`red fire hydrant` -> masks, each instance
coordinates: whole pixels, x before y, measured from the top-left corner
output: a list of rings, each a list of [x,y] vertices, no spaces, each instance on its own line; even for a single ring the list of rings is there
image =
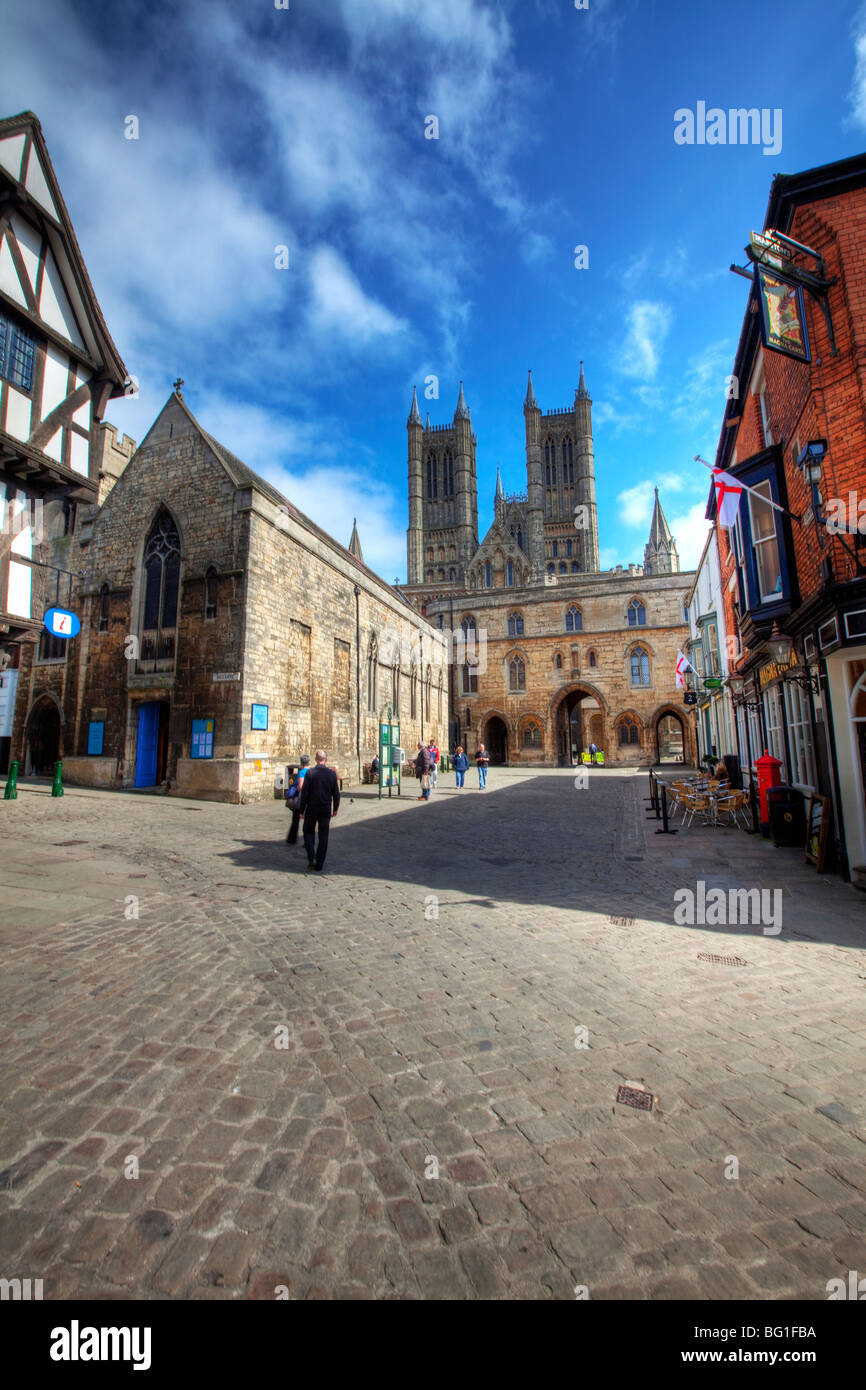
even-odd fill
[[[765,751],[762,757],[756,760],[755,765],[758,778],[758,788],[761,826],[765,826],[769,824],[768,790],[781,784],[780,770],[782,766],[782,762]]]

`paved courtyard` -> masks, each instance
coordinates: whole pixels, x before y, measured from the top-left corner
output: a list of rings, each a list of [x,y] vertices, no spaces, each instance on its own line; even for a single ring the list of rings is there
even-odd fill
[[[413,794],[379,804],[370,788],[345,794],[323,875],[306,874],[304,850],[284,844],[288,817],[281,803],[236,807],[70,789],[60,801],[44,786],[23,786],[17,802],[0,802],[0,917],[3,937],[0,1276],[44,1278],[46,1298],[273,1299],[281,1288],[293,1299],[574,1299],[577,1286],[594,1299],[826,1298],[827,1280],[866,1269],[866,1010],[866,899],[787,852],[738,831],[689,830],[659,837],[645,816],[646,774],[604,769],[579,791],[569,771],[492,770],[487,793],[455,790],[447,774],[426,807]],[[781,888],[782,932],[764,935],[759,925],[676,926],[673,893],[702,879],[709,887]],[[617,1088],[628,1081],[658,1097],[652,1113],[616,1104]]]

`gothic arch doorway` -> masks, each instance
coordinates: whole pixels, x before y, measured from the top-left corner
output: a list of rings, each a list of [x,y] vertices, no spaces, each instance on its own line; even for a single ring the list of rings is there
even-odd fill
[[[58,707],[52,700],[46,698],[37,703],[31,713],[28,723],[28,739],[29,771],[35,775],[54,775],[55,764],[59,757],[61,717]]]
[[[559,766],[569,766],[579,762],[581,753],[592,742],[596,732],[600,729],[601,717],[598,702],[592,692],[582,688],[575,688],[566,692],[557,709],[553,727],[557,762]],[[601,737],[595,737],[596,743],[601,746]]]
[[[491,764],[503,764],[507,763],[508,733],[505,722],[498,716],[490,716],[483,727],[482,740],[490,755]]]
[[[677,763],[682,764],[685,760],[685,751],[687,746],[684,723],[679,714],[667,713],[658,718],[656,725],[656,762],[661,763]]]

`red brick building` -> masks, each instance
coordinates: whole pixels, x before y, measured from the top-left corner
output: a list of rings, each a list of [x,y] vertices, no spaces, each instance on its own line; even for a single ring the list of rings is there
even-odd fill
[[[866,537],[858,532],[858,498],[866,500],[866,155],[857,157],[773,181],[764,226],[767,244],[752,243],[753,279],[715,462],[752,490],[741,497],[736,524],[729,532],[717,526],[727,633],[736,634],[729,654],[741,765],[751,767],[766,748],[780,760],[782,781],[830,799],[832,862],[856,880],[866,859]],[[717,519],[712,492],[707,516]],[[758,277],[771,277],[766,293]]]

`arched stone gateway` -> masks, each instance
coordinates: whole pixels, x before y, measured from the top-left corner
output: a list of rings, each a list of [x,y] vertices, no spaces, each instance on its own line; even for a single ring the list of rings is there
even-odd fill
[[[657,711],[653,718],[655,746],[653,752],[657,763],[676,763],[681,764],[690,760],[690,748],[689,731],[684,715],[669,706]]]
[[[609,714],[608,704],[601,692],[587,682],[568,686],[557,692],[551,703],[551,717],[549,725],[552,732],[553,746],[551,752],[557,766],[568,766],[579,762],[581,753],[594,741],[599,748],[604,748],[606,718]]]
[[[492,714],[483,722],[480,741],[484,743],[490,756],[491,764],[505,765],[508,760],[508,740],[509,734],[508,727],[504,719],[498,715]]]
[[[51,695],[46,694],[36,701],[27,718],[27,772],[34,775],[53,775],[56,761],[60,758],[60,734],[63,717],[60,707]]]

